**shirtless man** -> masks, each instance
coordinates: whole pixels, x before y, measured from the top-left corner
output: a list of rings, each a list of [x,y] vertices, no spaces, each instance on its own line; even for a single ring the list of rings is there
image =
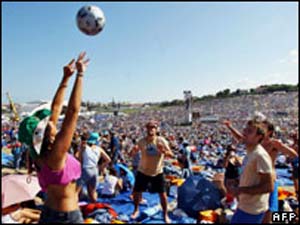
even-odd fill
[[[156,121],[152,120],[146,124],[147,132],[147,136],[138,141],[138,148],[136,148],[136,151],[141,151],[141,158],[140,160],[134,188],[133,192],[134,200],[134,211],[131,217],[132,219],[136,219],[139,214],[139,204],[142,196],[142,192],[146,191],[148,184],[151,184],[152,188],[155,193],[159,193],[160,199],[161,204],[164,215],[164,219],[166,223],[172,223],[168,215],[167,202],[167,197],[163,172],[163,165],[164,157],[167,156],[174,157],[173,153],[170,148],[167,141],[162,137],[157,136],[157,131],[158,125]]]
[[[293,169],[293,178],[295,191],[297,196],[298,196],[299,186],[299,179],[298,175],[299,165],[299,156],[292,161]],[[298,140],[298,131],[296,132],[293,131],[291,134],[291,138],[293,139],[293,145],[292,143],[291,147],[296,150],[299,155]]]

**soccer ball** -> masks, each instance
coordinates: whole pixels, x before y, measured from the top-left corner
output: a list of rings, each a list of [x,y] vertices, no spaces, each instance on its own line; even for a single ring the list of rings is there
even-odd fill
[[[103,11],[100,8],[96,6],[83,6],[78,12],[76,17],[77,25],[79,29],[79,30],[88,35],[95,35],[102,31],[104,27],[105,23],[105,19]]]

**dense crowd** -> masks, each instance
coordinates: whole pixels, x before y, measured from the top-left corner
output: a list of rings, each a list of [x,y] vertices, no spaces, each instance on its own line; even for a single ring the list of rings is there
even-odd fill
[[[99,174],[104,177],[104,185],[100,197],[113,197],[125,190],[133,190],[132,198],[135,206],[133,218],[137,216],[139,203],[143,201],[140,194],[146,190],[145,182],[152,184],[152,189],[160,195],[165,221],[170,222],[167,213],[167,200],[162,173],[173,173],[182,178],[187,178],[194,174],[193,165],[204,165],[205,169],[212,168],[219,172],[225,172],[225,177],[223,189],[233,196],[237,197],[236,188],[238,178],[245,185],[254,185],[252,180],[260,177],[254,173],[252,178],[239,178],[247,160],[250,156],[249,149],[254,142],[258,157],[263,157],[260,170],[274,175],[273,167],[278,164],[292,165],[295,172],[298,168],[295,164],[298,148],[298,92],[276,93],[265,95],[248,95],[230,98],[212,100],[193,103],[193,110],[200,113],[200,118],[194,118],[192,125],[180,125],[179,121],[186,116],[186,111],[183,106],[161,108],[156,110],[146,109],[127,115],[114,116],[100,115],[93,115],[89,117],[77,116],[80,110],[82,81],[88,60],[82,61],[86,54],[82,53],[76,62],[76,68],[78,72],[64,120],[60,122],[59,118],[65,89],[69,78],[75,72],[75,60],[71,61],[64,69],[64,77],[58,89],[51,107],[51,111],[46,109],[36,112],[33,116],[23,119],[21,124],[15,122],[2,124],[2,148],[10,148],[14,158],[14,167],[18,170],[25,165],[30,172],[36,170],[42,190],[48,194],[41,220],[45,222],[55,221],[54,215],[58,212],[73,212],[68,221],[82,222],[82,218],[77,206],[78,198],[82,197],[83,186],[87,186],[89,200],[97,203],[97,187]],[[244,209],[255,213],[259,210],[265,210],[265,201],[261,207],[253,203],[252,208],[248,208],[244,205]],[[201,117],[214,115],[218,121],[201,122]],[[257,129],[257,136],[261,135],[264,139],[259,139],[255,136],[249,138],[251,128]],[[238,211],[233,220],[238,224],[243,217],[242,212]],[[176,160],[179,167],[175,169],[170,166],[170,158]],[[248,214],[254,221],[261,221],[263,216],[253,218]],[[285,155],[284,160],[277,160],[280,155]],[[263,118],[259,123],[252,118]],[[261,145],[270,153],[271,159],[264,150]],[[274,192],[268,186],[266,192]],[[249,189],[243,189],[246,193],[250,193]],[[257,201],[264,201],[262,196]],[[55,201],[61,196],[59,203]],[[298,180],[296,172],[294,178]],[[243,204],[240,200],[240,209]]]

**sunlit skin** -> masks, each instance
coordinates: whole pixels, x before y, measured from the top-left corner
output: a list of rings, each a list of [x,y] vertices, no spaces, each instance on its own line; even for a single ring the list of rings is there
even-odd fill
[[[57,129],[55,125],[54,125],[52,121],[49,121],[45,132],[45,136],[49,139],[50,143],[53,144],[55,140],[55,137],[57,133]]]
[[[155,126],[147,126],[147,136],[149,140],[153,140],[154,139],[156,135],[157,129]]]
[[[166,223],[171,223],[171,221],[168,215],[167,204],[167,196],[165,192],[163,193],[159,193],[160,201],[161,204],[163,209],[164,219]],[[135,207],[133,214],[131,216],[132,219],[136,219],[138,217],[139,213],[139,211],[138,206],[142,199],[142,193],[140,192],[135,192],[134,191],[133,196]],[[152,142],[157,136],[157,126],[153,124],[149,124],[146,126],[147,132],[147,136],[146,138],[148,142]],[[173,156],[173,154],[172,152],[167,150],[163,144],[164,143],[157,143],[157,145],[158,151],[159,151],[167,156]]]
[[[262,137],[263,136],[258,136],[256,133],[256,128],[254,126],[250,126],[248,125],[244,128],[243,133],[244,138],[243,139],[244,145],[245,143],[248,148],[248,149],[257,145],[257,144]]]
[[[74,58],[72,61],[63,68],[64,72],[63,78],[59,86],[52,102],[51,109],[52,114],[51,115],[45,131],[44,139],[48,140],[48,145],[42,154],[36,159],[35,163],[40,169],[45,164],[54,171],[59,171],[64,168],[67,155],[76,127],[77,120],[81,102],[82,90],[82,85],[83,75],[90,60],[85,60],[85,52],[81,52],[76,62]],[[78,195],[79,191],[77,187],[76,182],[72,181],[66,185],[50,184],[47,187],[47,198],[44,205],[54,210],[65,212],[77,210],[79,209],[78,204]],[[60,113],[61,114],[65,92],[69,78],[75,73],[75,69],[78,72],[76,78],[71,94],[67,109],[65,118],[62,124],[62,127],[59,133],[56,127]]]

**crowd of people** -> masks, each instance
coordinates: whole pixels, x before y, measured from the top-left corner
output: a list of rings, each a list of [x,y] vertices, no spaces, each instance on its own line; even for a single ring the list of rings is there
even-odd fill
[[[96,190],[100,176],[104,177],[104,186],[100,194],[101,197],[114,197],[124,190],[131,190],[134,209],[131,219],[136,219],[139,214],[139,204],[142,200],[142,193],[149,189],[159,194],[165,222],[169,223],[166,184],[164,174],[164,161],[168,158],[176,159],[181,169],[180,176],[185,179],[193,174],[192,165],[196,165],[201,161],[225,172],[224,185],[227,193],[238,200],[238,206],[231,223],[240,223],[247,222],[254,223],[271,222],[270,212],[278,211],[277,198],[278,198],[275,169],[277,157],[281,154],[286,156],[286,164],[292,163],[296,194],[298,192],[298,93],[294,92],[285,94],[279,93],[264,95],[248,95],[224,99],[215,99],[194,104],[192,108],[202,115],[213,115],[218,117],[219,121],[205,124],[196,118],[191,126],[180,126],[177,120],[185,117],[186,111],[182,106],[170,107],[157,110],[143,110],[127,115],[96,118],[79,117],[82,95],[82,85],[89,60],[85,60],[85,53],[81,53],[76,61],[74,59],[64,67],[64,75],[54,97],[50,110],[45,109],[23,119],[21,123],[2,125],[2,147],[11,148],[14,159],[14,166],[17,170],[24,166],[31,172],[36,171],[42,190],[47,195],[41,215],[40,222],[84,222],[78,204],[82,194],[83,186],[87,186],[89,201],[96,202],[99,196]],[[64,120],[58,121],[69,79],[77,72]],[[129,172],[119,167],[120,175],[116,169],[118,164],[129,168]],[[255,116],[254,111],[260,111],[261,116]]]

